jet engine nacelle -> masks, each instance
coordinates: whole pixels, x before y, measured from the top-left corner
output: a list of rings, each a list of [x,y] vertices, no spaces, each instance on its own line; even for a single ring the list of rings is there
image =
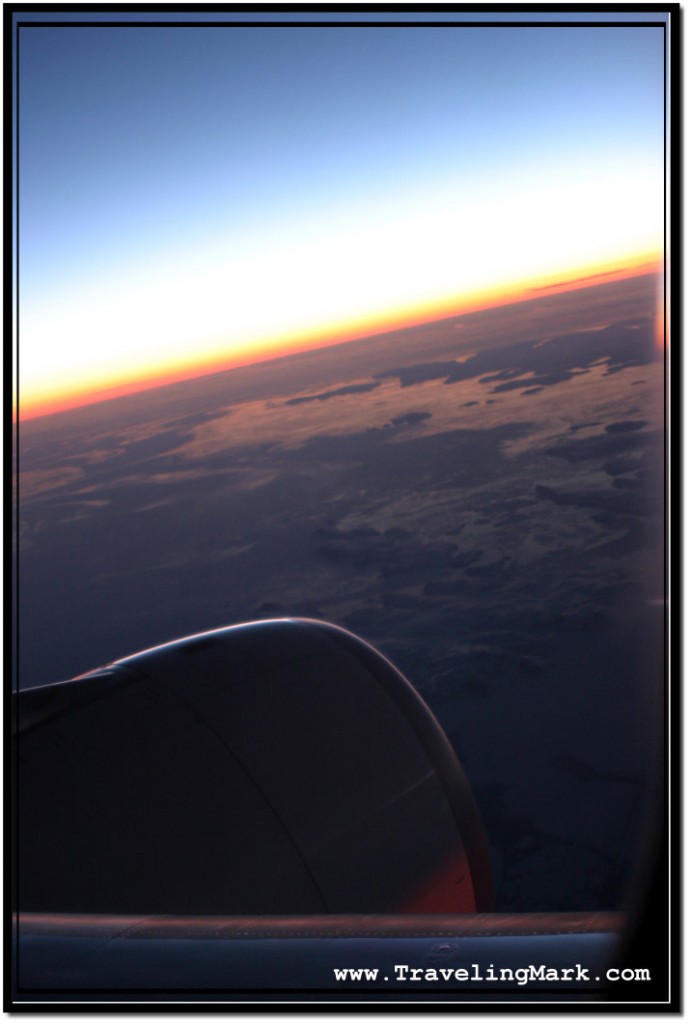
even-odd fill
[[[286,619],[251,623],[210,632],[149,650],[73,680],[22,692],[17,696],[17,810],[19,911],[48,913],[186,915],[457,913],[490,910],[493,900],[489,853],[482,823],[461,766],[433,715],[406,679],[373,648],[345,630],[314,620]]]

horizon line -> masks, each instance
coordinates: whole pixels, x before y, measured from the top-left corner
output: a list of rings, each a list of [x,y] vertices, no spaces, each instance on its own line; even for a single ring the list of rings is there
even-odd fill
[[[241,368],[273,362],[421,326],[450,318],[554,296],[569,291],[595,287],[663,271],[663,257],[646,254],[628,262],[621,260],[618,266],[583,275],[583,267],[577,272],[579,276],[566,278],[545,285],[525,284],[510,286],[471,298],[442,301],[429,309],[421,309],[415,314],[398,311],[372,319],[360,328],[324,330],[315,338],[306,337],[302,343],[277,342],[251,355],[209,360],[208,365],[203,361],[112,385],[45,399],[19,401],[15,387],[13,415],[13,424],[25,423],[186,382],[209,377]]]

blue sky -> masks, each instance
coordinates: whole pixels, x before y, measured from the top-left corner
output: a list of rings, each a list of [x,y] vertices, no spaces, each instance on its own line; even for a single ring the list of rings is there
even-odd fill
[[[112,373],[126,327],[97,341],[78,307],[124,308],[135,282],[162,280],[133,305],[129,325],[142,309],[150,336],[169,282],[172,296],[187,279],[196,309],[215,310],[198,337],[183,335],[173,345],[180,359],[197,344],[216,353],[281,332],[280,316],[252,325],[250,307],[233,323],[233,283],[259,307],[262,279],[269,304],[279,276],[303,259],[303,279],[314,276],[312,257],[323,264],[343,233],[342,252],[377,251],[380,265],[391,263],[383,239],[389,233],[400,276],[420,281],[419,301],[497,284],[497,274],[539,274],[564,269],[655,248],[661,236],[663,137],[663,30],[652,26],[643,28],[67,28],[22,27],[19,52],[20,218],[21,344],[29,376],[43,364],[44,390],[61,376],[46,355],[51,346],[44,324],[55,310],[66,337],[84,336],[64,357],[97,367],[99,349]],[[454,226],[454,247],[466,254],[454,274],[424,277],[423,249],[435,250],[447,214]],[[345,295],[357,276],[357,256],[333,262],[333,275]],[[289,336],[318,327],[296,306],[284,323]],[[531,246],[529,210],[544,257],[518,258],[518,249]],[[592,212],[592,252],[575,238]],[[335,293],[333,323],[348,316],[347,306]],[[381,305],[398,301],[396,288],[382,284]],[[506,238],[500,228],[515,205],[518,219]],[[580,217],[561,224],[572,193]],[[362,316],[369,315],[379,301],[375,292],[363,299]],[[550,234],[550,200],[556,212],[554,242]],[[473,252],[486,266],[484,275],[471,265]],[[502,249],[500,264],[492,270],[492,252]],[[326,296],[318,316],[330,317]],[[613,221],[599,238],[609,210]],[[574,252],[560,248],[572,236]],[[253,266],[252,288],[243,281]],[[193,280],[206,282],[195,295]]]

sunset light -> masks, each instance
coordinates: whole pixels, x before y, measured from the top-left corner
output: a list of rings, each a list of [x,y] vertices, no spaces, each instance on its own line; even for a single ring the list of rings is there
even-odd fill
[[[475,33],[386,32],[373,52],[367,32],[241,32],[94,30],[24,30],[21,174],[19,401],[23,418],[104,395],[347,339],[372,331],[514,298],[546,284],[662,257],[662,149],[659,133],[659,34],[597,30],[517,34],[498,28]],[[163,91],[154,72],[185,56],[185,72]],[[238,111],[226,102],[248,74],[259,85]],[[277,67],[287,69],[292,106],[267,86]],[[495,80],[496,97],[476,88],[469,108],[469,61],[481,81]],[[377,82],[384,63],[392,79],[372,104],[362,83]],[[566,63],[557,73],[558,96],[542,88],[540,75],[555,76],[555,54]],[[195,122],[189,105],[205,81],[205,108]],[[190,144],[172,158],[174,140],[184,128]],[[405,69],[414,52],[419,78],[411,85]],[[118,57],[132,78],[128,85],[115,78]],[[357,57],[360,72],[355,90],[346,70]],[[311,76],[329,85],[323,97],[313,90]],[[351,103],[344,124],[337,114]],[[65,79],[56,94],[55,75]]]

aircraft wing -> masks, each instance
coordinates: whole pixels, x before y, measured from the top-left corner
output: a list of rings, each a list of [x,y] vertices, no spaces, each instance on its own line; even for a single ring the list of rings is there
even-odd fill
[[[420,696],[391,663],[352,633],[316,620],[285,619],[246,624],[198,635],[135,655],[70,681],[21,692],[16,699],[16,839],[15,996],[20,1000],[175,999],[276,999],[307,992],[347,998],[454,998],[543,997],[575,988],[584,997],[603,988],[607,966],[615,962],[622,922],[616,914],[494,915],[490,857],[485,832],[467,780],[447,738]],[[525,979],[523,969],[532,965],[539,975]]]

